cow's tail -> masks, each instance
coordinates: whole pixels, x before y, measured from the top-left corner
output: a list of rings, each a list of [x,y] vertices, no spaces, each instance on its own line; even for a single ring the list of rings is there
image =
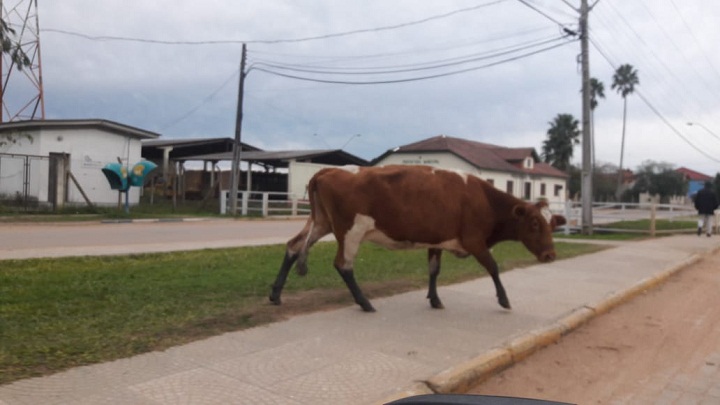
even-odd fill
[[[322,214],[322,207],[320,207],[320,201],[317,194],[317,179],[318,175],[317,174],[311,178],[308,185],[308,196],[310,204],[310,217],[303,231],[303,241],[298,253],[298,259],[295,268],[298,275],[304,276],[308,272],[307,261],[310,247],[319,239],[318,235],[317,222],[318,216]]]

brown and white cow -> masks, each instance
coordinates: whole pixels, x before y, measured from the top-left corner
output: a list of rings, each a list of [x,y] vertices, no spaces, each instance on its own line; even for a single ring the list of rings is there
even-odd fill
[[[273,304],[281,304],[280,296],[291,266],[297,261],[296,271],[301,275],[307,274],[307,258],[310,247],[326,234],[333,233],[338,244],[334,265],[352,294],[356,303],[365,311],[372,312],[374,308],[357,285],[353,272],[353,263],[361,242],[368,241],[393,249],[428,248],[429,274],[428,297],[433,308],[443,308],[436,290],[436,282],[440,269],[441,251],[447,250],[462,258],[471,255],[483,265],[493,279],[499,303],[504,308],[510,308],[510,304],[499,276],[498,267],[489,249],[500,241],[518,240],[543,263],[556,259],[551,230],[565,223],[565,217],[550,214],[545,203],[530,204],[497,189],[487,182],[475,176],[460,172],[433,168],[428,166],[387,166],[382,167],[348,167],[323,169],[311,178],[308,189],[311,207],[311,215],[303,229],[288,242],[285,256],[269,298]]]

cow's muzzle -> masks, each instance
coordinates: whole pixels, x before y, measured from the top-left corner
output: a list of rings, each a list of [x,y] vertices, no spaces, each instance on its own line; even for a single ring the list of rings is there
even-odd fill
[[[556,258],[556,254],[554,250],[546,250],[540,254],[538,258],[540,262],[546,263],[554,261]]]

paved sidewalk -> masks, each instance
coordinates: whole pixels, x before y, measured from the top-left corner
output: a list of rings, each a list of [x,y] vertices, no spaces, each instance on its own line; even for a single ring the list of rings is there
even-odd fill
[[[304,315],[267,326],[222,335],[160,352],[155,352],[107,363],[73,369],[47,377],[23,380],[0,387],[0,405],[31,404],[374,404],[413,394],[455,391],[557,339],[583,322],[666,278],[683,267],[720,248],[720,239],[686,235],[627,243],[593,254],[515,270],[501,275],[514,310],[506,311],[497,305],[492,281],[486,278],[439,288],[439,294],[447,309],[431,310],[423,290],[372,301],[378,312],[365,314],[356,306],[333,311]]]

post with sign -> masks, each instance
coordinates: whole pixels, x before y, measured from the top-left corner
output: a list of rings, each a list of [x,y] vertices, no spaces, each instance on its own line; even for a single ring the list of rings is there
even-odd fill
[[[101,169],[110,184],[111,189],[120,191],[118,193],[125,193],[125,212],[129,214],[129,190],[130,186],[143,187],[146,176],[158,166],[154,163],[149,161],[141,161],[133,166],[129,172],[127,168],[120,163],[110,163]]]

